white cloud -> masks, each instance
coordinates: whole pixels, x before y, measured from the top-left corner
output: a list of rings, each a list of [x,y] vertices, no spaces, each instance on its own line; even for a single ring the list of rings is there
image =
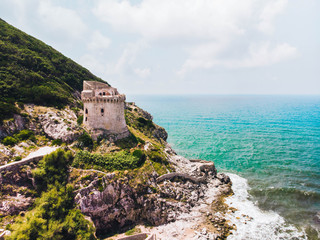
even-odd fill
[[[134,70],[132,66],[134,63],[136,59],[137,54],[143,49],[145,49],[148,45],[143,41],[139,41],[135,43],[129,43],[124,49],[121,55],[115,64],[109,64],[108,67],[108,74],[119,74],[130,73],[134,72]]]
[[[221,64],[230,67],[257,67],[269,65],[277,63],[294,57],[297,55],[297,50],[295,47],[291,46],[287,43],[279,44],[272,48],[270,42],[262,42],[264,43],[256,44],[250,46],[249,51],[249,56],[241,60],[226,62]]]
[[[271,34],[272,33],[274,29],[273,22],[276,16],[284,11],[285,7],[287,6],[288,0],[274,0],[267,2],[260,15],[259,20],[258,29],[263,32],[267,34]]]
[[[137,33],[148,39],[175,38],[187,37],[196,38],[211,38],[220,39],[230,34],[243,34],[244,29],[241,25],[241,21],[250,18],[254,5],[255,0],[243,0],[240,2],[237,0],[171,0],[144,0],[138,5],[133,5],[128,1],[100,0],[93,11],[96,16],[102,20],[112,25],[115,29],[130,32]]]
[[[139,77],[144,78],[148,77],[149,76],[151,72],[150,68],[135,68],[134,71],[134,73],[138,75]]]
[[[98,31],[94,31],[91,37],[91,41],[88,44],[88,49],[91,50],[96,51],[103,50],[109,48],[111,41],[109,38],[103,35]]]
[[[190,51],[190,57],[186,61],[182,67],[177,73],[182,76],[187,72],[196,69],[207,69],[219,66],[219,67],[234,68],[245,68],[260,67],[270,65],[295,57],[297,54],[297,49],[287,43],[279,44],[275,46],[271,46],[270,42],[264,42],[257,44],[251,44],[249,48],[244,57],[237,59],[232,58],[230,59],[221,59],[217,56],[219,53],[219,45],[211,44],[199,46]]]
[[[87,68],[95,74],[102,76],[107,70],[107,66],[100,62],[94,55],[86,54],[79,59],[79,63]]]
[[[59,6],[53,5],[51,1],[47,0],[42,0],[44,1],[39,1],[38,13],[41,20],[47,27],[48,29],[60,32],[66,36],[74,38],[78,38],[82,36],[87,31],[87,27],[80,17],[76,11]]]
[[[285,10],[288,0],[244,0],[240,1],[236,0],[143,0],[136,5],[127,0],[99,0],[93,11],[98,18],[112,26],[117,31],[139,34],[145,41],[167,44],[171,41],[179,41],[178,46],[182,47],[189,54],[178,73],[183,76],[185,72],[199,68],[211,68],[217,66],[222,66],[230,68],[249,67],[268,65],[287,59],[295,55],[296,49],[288,44],[283,44],[272,47],[268,44],[261,44],[257,46],[252,40],[254,35],[259,39],[261,34],[272,34],[276,16]],[[241,45],[237,50],[237,54],[232,53],[236,44],[241,41]],[[243,52],[243,49],[248,49],[243,56],[239,59],[239,52]],[[120,58],[118,68],[123,65]],[[125,58],[125,51],[123,57]]]

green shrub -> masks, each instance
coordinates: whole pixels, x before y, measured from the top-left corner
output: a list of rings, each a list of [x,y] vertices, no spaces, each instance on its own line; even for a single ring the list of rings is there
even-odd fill
[[[77,119],[77,123],[78,125],[82,125],[83,121],[83,115],[80,115]]]
[[[63,142],[62,139],[55,139],[54,141],[53,139],[51,144],[52,146],[56,145],[60,146]]]
[[[84,180],[88,180],[92,178],[92,176],[90,175],[86,175],[81,177],[81,181]]]
[[[2,144],[6,145],[7,146],[13,146],[18,143],[18,140],[16,138],[9,136],[8,136],[2,140]]]
[[[47,189],[49,185],[56,184],[66,184],[68,177],[68,168],[72,161],[72,156],[71,152],[66,152],[61,149],[59,149],[46,156],[39,162],[38,167],[32,172],[36,183],[38,192],[41,192]]]
[[[142,139],[138,137],[137,138],[138,142],[144,144],[145,144],[145,141]]]
[[[87,148],[91,149],[93,148],[93,144],[94,144],[93,140],[90,135],[86,132],[82,132],[84,133],[78,138],[78,142],[77,142],[76,146],[81,149]]]
[[[22,157],[21,156],[17,156],[13,159],[16,161],[18,161],[22,160]]]
[[[19,133],[15,134],[15,138],[16,138],[21,141],[29,139],[33,139],[34,135],[33,131],[25,129],[26,130],[21,130]]]
[[[13,240],[17,239],[21,240],[28,239],[32,240],[47,239],[91,240],[96,239],[94,235],[95,230],[93,225],[85,219],[81,211],[75,208],[74,194],[74,190],[71,185],[67,185],[67,181],[69,173],[69,168],[72,158],[71,152],[66,152],[60,149],[46,156],[39,162],[38,167],[32,172],[37,186],[37,189],[41,197],[36,199],[33,209],[25,214],[25,216],[20,216],[16,219],[14,224],[10,226],[8,230],[12,231],[11,235],[6,239]]]
[[[148,151],[147,154],[150,160],[154,162],[161,163],[165,164],[166,166],[168,163],[166,156],[163,153],[161,149],[157,146],[153,145],[153,149]]]
[[[130,135],[127,137],[116,141],[115,144],[117,146],[121,148],[122,149],[130,149],[136,147],[138,143],[138,140],[131,132]]]
[[[3,102],[1,99],[1,95],[0,98],[0,123],[5,119],[13,116],[14,113],[18,113],[19,111],[19,110],[12,102],[8,103],[8,101],[6,98]],[[0,86],[2,86],[1,80],[0,82]],[[0,77],[1,79],[1,75],[0,73]],[[5,84],[4,82],[3,84]],[[1,94],[1,90],[0,92]]]
[[[138,117],[138,119],[137,119],[139,123],[143,124],[141,125],[146,125],[148,122],[148,120],[142,117]]]
[[[79,108],[75,107],[71,107],[71,110],[74,111],[75,114],[78,115],[78,112],[81,110]]]
[[[29,130],[23,130],[18,133],[13,135],[13,137],[9,136],[8,136],[2,140],[2,143],[7,146],[13,146],[21,141],[28,140],[30,140],[34,142],[36,141],[36,139],[34,135],[33,131]]]
[[[143,151],[139,149],[138,150],[134,150],[134,152],[132,154],[133,156],[139,159],[137,166],[140,166],[144,164],[142,163],[144,163],[146,159],[146,155],[145,155],[144,151]]]
[[[154,124],[153,124],[152,120],[149,120],[142,117],[138,117],[137,122],[138,120],[138,125],[139,127],[154,128]]]
[[[8,238],[9,240],[18,239],[28,239],[32,240],[41,239],[68,239],[72,240],[81,239],[95,239],[94,234],[94,228],[90,222],[85,219],[80,210],[74,208],[74,197],[73,188],[69,185],[65,187],[59,186],[51,187],[49,191],[43,193],[40,198],[37,199],[35,203],[35,208],[31,211],[26,213],[25,217],[18,217],[15,224],[13,224],[10,228],[13,232]]]
[[[79,151],[76,155],[73,162],[72,166],[85,169],[93,168],[101,170],[105,170],[109,171],[120,170],[132,169],[136,168],[140,166],[144,163],[145,159],[145,155],[141,150],[137,150],[132,153],[123,150],[119,152],[102,155],[103,154],[93,154],[87,151]]]
[[[125,231],[125,235],[129,236],[139,233],[141,233],[141,229],[139,228],[134,227],[134,228],[131,229],[126,232]]]

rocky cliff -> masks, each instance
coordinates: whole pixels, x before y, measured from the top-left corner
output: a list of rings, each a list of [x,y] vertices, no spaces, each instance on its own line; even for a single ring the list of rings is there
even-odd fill
[[[194,229],[194,236],[196,230],[208,225],[208,217],[211,217],[211,221],[217,225],[210,224],[212,232],[204,235],[204,237],[214,234],[215,238],[223,238],[228,234],[231,227],[226,223],[223,217],[224,211],[217,215],[218,211],[210,212],[210,206],[216,200],[216,207],[224,204],[218,200],[232,193],[230,180],[228,176],[217,172],[213,163],[205,161],[195,160],[191,161],[175,154],[173,150],[167,145],[165,152],[167,158],[170,164],[174,165],[177,171],[160,176],[154,171],[144,177],[146,178],[144,183],[138,183],[134,180],[134,176],[129,173],[119,178],[113,173],[100,173],[103,175],[95,176],[88,186],[78,188],[75,200],[83,213],[91,218],[95,225],[98,234],[104,234],[112,232],[119,232],[135,225],[148,223],[149,225],[158,226],[178,220],[191,213],[207,200],[205,208],[206,214],[202,215],[195,221],[199,226]],[[211,192],[213,196],[209,200],[207,192]],[[162,238],[165,239],[175,239],[171,234],[171,238]],[[148,142],[146,148],[151,145]],[[156,235],[161,235],[158,231]],[[82,184],[78,182],[79,187]],[[214,218],[211,214],[215,214]]]
[[[166,142],[168,135],[165,129],[155,124],[151,115],[133,103],[127,103],[125,107],[125,119],[130,133],[129,137],[116,141],[114,137],[107,136],[93,140],[81,125],[83,116],[79,93],[84,80],[103,81],[44,43],[20,31],[0,19],[0,47],[3,60],[0,65],[1,82],[3,86],[0,90],[0,166],[20,160],[41,147],[55,145],[72,152],[74,161],[64,166],[68,171],[59,177],[70,176],[66,184],[71,184],[75,194],[74,201],[83,214],[90,218],[99,235],[115,232],[122,232],[131,227],[139,224],[156,226],[157,234],[163,239],[174,239],[180,234],[168,229],[166,224],[175,223],[188,226],[186,238],[197,236],[201,227],[212,230],[207,232],[202,229],[200,236],[212,239],[226,237],[230,228],[223,219],[226,208],[223,203],[223,197],[231,193],[229,177],[216,171],[213,163],[200,160],[189,160],[177,155]],[[40,183],[35,180],[34,170],[43,171],[36,163],[29,163],[0,171],[0,239],[3,235],[5,228],[14,231],[9,225],[19,220],[21,224],[30,221],[22,217],[33,211],[37,202],[45,192],[39,190]],[[56,222],[65,221],[57,217]],[[79,210],[75,211],[68,209],[75,214]],[[27,225],[23,225],[28,233]],[[178,226],[176,230],[183,231]],[[40,221],[44,220],[38,216]]]
[[[75,188],[75,201],[82,213],[92,220],[99,236],[123,231],[139,224],[157,226],[157,235],[169,231],[161,230],[165,224],[172,222],[186,221],[194,212],[201,213],[196,218],[197,226],[189,227],[194,237],[202,228],[211,229],[203,237],[213,236],[217,238],[222,238],[227,235],[232,227],[225,222],[223,215],[226,210],[225,207],[210,211],[213,202],[218,206],[223,206],[223,198],[232,193],[230,179],[225,175],[217,172],[213,163],[201,160],[189,160],[177,155],[165,141],[167,137],[166,131],[152,122],[152,116],[145,111],[132,104],[127,104],[126,119],[130,130],[134,136],[135,140],[129,139],[115,144],[102,139],[94,151],[106,154],[126,149],[130,151],[140,149],[145,153],[146,157],[144,164],[140,167],[132,170],[110,172],[102,170],[71,168],[69,181]],[[38,134],[46,136],[45,146],[55,139],[61,139],[66,143],[65,147],[77,152],[74,142],[81,129],[76,123],[76,114],[70,109],[59,110],[31,105],[26,105],[25,110],[28,116],[23,119],[19,119],[7,124],[6,132],[15,131],[18,126],[31,129]],[[38,166],[31,164],[17,168],[9,172],[1,172],[1,185],[0,190],[2,194],[0,206],[0,213],[3,218],[2,225],[12,223],[15,216],[25,212],[32,204],[36,195],[34,182],[31,170]],[[13,148],[1,146],[2,151],[6,148],[10,152]],[[169,237],[173,239],[176,233],[172,232]],[[168,239],[167,235],[162,238]],[[21,147],[22,150],[29,149]],[[28,144],[28,142],[19,144]]]

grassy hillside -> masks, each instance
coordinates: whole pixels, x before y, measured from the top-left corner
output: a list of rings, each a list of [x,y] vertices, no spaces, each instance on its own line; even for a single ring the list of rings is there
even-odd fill
[[[29,103],[34,103],[39,105],[58,106],[74,103],[75,100],[72,94],[76,91],[82,91],[82,80],[88,80],[103,81],[91,73],[89,71],[41,41],[21,31],[0,19],[0,121],[12,115],[13,113],[18,111],[14,104],[18,102]]]

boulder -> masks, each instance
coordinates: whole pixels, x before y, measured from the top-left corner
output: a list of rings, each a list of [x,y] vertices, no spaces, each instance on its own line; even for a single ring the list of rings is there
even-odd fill
[[[80,134],[79,129],[76,122],[77,118],[74,112],[68,109],[59,112],[53,111],[49,111],[44,114],[39,114],[38,118],[42,127],[42,128],[46,135],[53,139],[60,139],[65,142],[71,142],[75,140],[79,135]]]

